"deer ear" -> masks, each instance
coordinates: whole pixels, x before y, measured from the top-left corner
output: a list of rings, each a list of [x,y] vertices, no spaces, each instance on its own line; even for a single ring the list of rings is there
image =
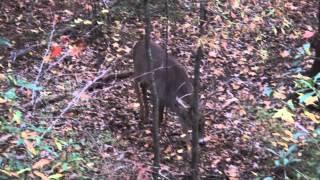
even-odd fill
[[[181,105],[184,109],[189,109],[190,107],[186,102],[181,99],[183,98],[176,97],[176,100],[180,106]]]

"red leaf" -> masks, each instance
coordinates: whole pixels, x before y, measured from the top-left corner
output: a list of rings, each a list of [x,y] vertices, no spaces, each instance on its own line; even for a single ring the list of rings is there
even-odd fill
[[[51,55],[50,53],[51,58],[55,58],[61,55],[62,49],[58,44],[53,44],[51,48]]]
[[[312,37],[315,33],[314,31],[305,31],[303,35],[303,38],[308,39]]]

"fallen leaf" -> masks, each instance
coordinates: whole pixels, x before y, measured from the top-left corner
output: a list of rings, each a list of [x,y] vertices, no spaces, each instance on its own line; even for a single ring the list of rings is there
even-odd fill
[[[289,56],[290,54],[290,52],[286,50],[281,52],[280,51],[280,56],[283,58],[285,58]]]
[[[33,146],[34,143],[33,143],[26,139],[24,139],[24,142],[25,146],[29,152],[33,154],[33,155],[37,155],[37,151],[36,150]]]
[[[52,161],[48,159],[43,158],[45,159],[40,159],[40,160],[33,164],[32,168],[35,169],[40,169],[44,167],[46,165],[47,165]]]
[[[33,171],[33,175],[34,174],[39,177],[42,179],[40,180],[49,180],[49,178],[44,174],[38,171]]]
[[[314,37],[315,32],[313,31],[305,31],[302,37],[305,39],[308,39],[312,37],[313,35]]]

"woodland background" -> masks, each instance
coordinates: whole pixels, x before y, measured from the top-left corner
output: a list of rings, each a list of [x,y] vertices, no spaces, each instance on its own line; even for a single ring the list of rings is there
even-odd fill
[[[0,167],[0,179],[144,179],[150,179],[152,156],[151,122],[140,129],[138,104],[130,78],[120,80],[115,77],[108,79],[108,75],[133,70],[131,50],[135,42],[142,37],[144,30],[142,1],[126,0],[102,0],[98,1],[82,0],[55,1],[51,0],[0,1]],[[318,0],[213,0],[207,2],[207,14],[208,20],[205,24],[206,33],[201,38],[198,31],[199,15],[199,2],[187,0],[171,0],[169,4],[169,52],[177,57],[191,75],[197,42],[200,37],[204,44],[205,55],[201,63],[201,80],[200,97],[206,122],[206,138],[208,142],[201,152],[200,173],[204,179],[316,179],[320,177],[320,132],[318,76],[312,77],[303,76],[310,68],[316,58],[309,42],[317,31],[318,23]],[[175,179],[182,178],[189,173],[189,164],[185,158],[186,148],[180,137],[180,125],[170,113],[166,121],[161,124],[161,170],[163,179]],[[166,25],[163,2],[153,0],[151,6],[153,31],[152,36],[154,41],[163,44]]]

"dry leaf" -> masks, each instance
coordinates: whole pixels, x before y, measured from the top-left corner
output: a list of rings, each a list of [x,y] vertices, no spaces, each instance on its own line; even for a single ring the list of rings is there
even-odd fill
[[[285,51],[280,52],[280,56],[283,58],[285,58],[289,56],[290,55],[289,51],[285,50]]]
[[[234,166],[235,165],[230,165],[226,171],[225,172],[229,177],[230,180],[237,180],[239,176],[239,171],[238,167]]]
[[[32,168],[35,169],[40,169],[44,167],[44,166],[49,164],[51,161],[52,160],[46,159],[40,159],[39,161],[33,164]]]
[[[33,171],[33,175],[34,174],[39,177],[42,179],[40,180],[49,180],[49,178],[44,174],[38,171]]]
[[[26,139],[24,139],[24,142],[25,146],[29,152],[30,152],[34,155],[37,155],[37,151],[36,150],[33,146],[34,143],[33,143]]]
[[[314,37],[315,32],[311,31],[305,31],[303,35],[303,38],[308,39],[312,37],[313,35]]]

